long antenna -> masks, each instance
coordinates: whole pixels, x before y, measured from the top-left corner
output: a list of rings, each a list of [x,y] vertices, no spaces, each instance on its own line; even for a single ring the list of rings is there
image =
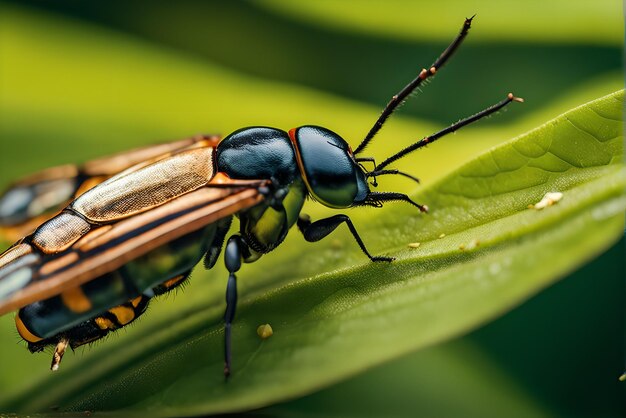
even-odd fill
[[[425,146],[444,136],[481,119],[498,111],[513,101],[520,102],[525,101],[521,98],[515,97],[512,93],[508,93],[507,98],[496,104],[491,106],[472,116],[461,120],[438,132],[426,137],[388,158],[381,163],[377,165],[376,170],[381,170],[393,162],[416,150]]]
[[[394,95],[383,110],[380,116],[363,140],[354,151],[355,155],[363,151],[369,143],[382,127],[385,122],[403,101],[426,79],[432,76],[442,67],[458,48],[469,31],[473,17],[466,18],[460,32],[454,40],[431,66],[429,69],[422,69],[417,77],[408,84],[398,93]]]

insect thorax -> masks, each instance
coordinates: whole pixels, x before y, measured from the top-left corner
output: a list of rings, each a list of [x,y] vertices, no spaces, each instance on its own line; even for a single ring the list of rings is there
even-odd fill
[[[262,204],[240,213],[241,231],[242,236],[252,251],[245,259],[249,262],[256,260],[259,256],[276,248],[285,238],[289,229],[295,224],[307,194],[306,188],[300,176],[294,149],[287,132],[273,128],[261,127],[252,127],[236,131],[222,140],[217,148],[217,169],[234,179],[271,179],[275,191],[282,189],[286,194],[280,204]]]
[[[223,139],[218,146],[216,154],[217,171],[224,173],[234,179],[271,179],[275,186],[289,186],[294,180],[300,176],[295,153],[287,132],[277,129],[265,127],[251,127],[236,131]]]

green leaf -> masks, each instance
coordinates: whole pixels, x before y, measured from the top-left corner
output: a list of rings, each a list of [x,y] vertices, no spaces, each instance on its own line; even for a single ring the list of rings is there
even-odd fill
[[[355,377],[308,396],[260,410],[263,415],[277,417],[326,416],[347,418],[368,416],[373,418],[427,416],[458,417],[529,417],[550,416],[552,411],[532,397],[517,382],[506,375],[498,364],[471,342],[463,338],[428,348],[369,370]],[[450,388],[454,388],[454,402],[451,402]],[[488,405],[479,400],[489,399]]]
[[[259,3],[280,14],[315,25],[332,28],[339,31],[351,31],[409,40],[438,39],[445,40],[449,38],[449,28],[446,23],[476,14],[487,26],[475,38],[490,42],[523,41],[571,43],[609,43],[615,45],[623,45],[623,27],[619,2],[604,0],[596,2],[592,8],[583,3],[573,3],[566,0],[554,0],[550,2],[532,2],[528,3],[504,2],[493,0],[482,1],[478,4],[468,3],[462,0],[448,0],[443,8],[441,3],[408,2],[401,0],[383,2],[341,1],[324,0],[300,4],[283,0],[263,0]]]
[[[252,67],[234,71],[231,62],[182,52],[167,42],[157,45],[56,14],[47,14],[2,4],[0,119],[1,150],[0,179],[4,184],[20,175],[54,164],[73,162],[165,138],[174,138],[198,132],[226,132],[252,123],[288,128],[303,123],[318,123],[337,130],[354,145],[377,116],[384,100],[371,101],[375,106],[325,93],[292,83],[270,81],[251,75],[265,49],[256,42],[221,46]],[[218,409],[212,401],[221,395],[210,391],[222,386],[220,328],[225,279],[223,263],[207,274],[197,269],[186,292],[157,301],[139,322],[106,340],[67,356],[59,375],[48,375],[49,355],[31,355],[19,341],[11,316],[0,317],[0,336],[3,342],[0,381],[0,411],[65,405],[110,390],[101,402],[107,410],[124,406],[159,408],[163,403],[172,403],[171,415],[179,415],[193,406],[203,411]],[[469,111],[454,108],[453,103],[466,102],[470,112],[499,98],[501,86],[512,87],[529,102],[508,112],[518,123],[502,123],[501,116],[469,128],[397,164],[420,177],[426,186],[478,152],[539,124],[573,106],[621,87],[622,73],[607,73],[606,53],[594,67],[600,74],[589,79],[590,70],[576,70],[590,82],[558,85],[554,82],[572,75],[561,54],[537,53],[537,45],[529,45],[526,56],[508,44],[500,48],[517,57],[514,70],[488,65],[490,71],[503,74],[501,83],[489,76],[489,83],[472,82],[464,68],[478,68],[492,49],[474,55],[470,42],[462,49],[475,60],[463,65],[462,53],[418,101],[446,112],[439,124],[423,121],[425,113],[406,106],[391,120],[370,150],[378,159]],[[349,234],[339,229],[325,242],[307,245],[295,231],[281,247],[255,264],[242,267],[239,294],[250,303],[272,289],[325,272],[356,265],[368,266]],[[372,253],[405,251],[405,256],[415,256],[415,263],[429,262],[425,244],[410,251],[403,243],[418,241],[416,230],[428,231],[438,208],[435,195],[419,198],[434,211],[430,217],[418,217],[408,208],[389,206],[390,211],[358,210],[349,212]],[[302,41],[310,34],[306,27],[291,27],[283,42],[267,39],[283,58],[274,60],[286,74],[297,73],[306,81],[321,71],[302,58],[330,49],[343,39],[333,32],[314,49]],[[397,85],[398,63],[388,75],[353,69],[364,67],[346,57],[323,63],[334,82],[363,92],[377,86],[385,95]],[[299,319],[281,311],[282,298],[265,314],[261,308],[237,318],[250,321],[236,331],[236,366],[241,368],[246,356],[260,342],[254,333],[245,333],[270,320],[277,334],[263,343],[268,346],[283,332],[280,326]],[[192,33],[192,38],[203,44],[222,28],[239,31],[243,25],[253,32],[258,16],[242,21],[214,19],[211,26],[204,26],[206,13],[192,10],[198,24],[190,24],[186,16],[179,16],[179,24],[167,28],[177,40],[183,28],[205,28],[209,35]],[[193,365],[213,368],[192,392],[201,403],[183,405],[185,398],[163,389]],[[150,375],[136,369],[143,364],[154,365],[153,356],[180,343],[180,353],[195,354],[182,346],[200,344],[195,359],[172,361],[166,356],[158,367],[182,367],[181,371],[163,371],[163,379],[153,386]],[[259,405],[312,390],[344,375],[329,375],[327,382],[313,381],[307,390],[289,388],[294,379],[307,379],[306,375],[286,373],[280,395],[257,397]],[[370,48],[374,37],[365,37],[352,50],[377,54],[390,46],[382,43],[372,52]],[[224,408],[239,409],[254,403],[243,397],[240,387]],[[542,84],[527,76],[524,64],[542,62]],[[381,178],[382,189],[408,191],[412,183]],[[396,355],[373,344],[370,365]],[[144,26],[147,11],[137,8],[136,13],[113,13]],[[180,9],[169,9],[159,15],[152,9],[152,22],[162,31],[162,22]],[[406,229],[386,225],[384,217],[405,217],[410,223]],[[450,17],[439,42],[447,42],[459,16]],[[437,86],[447,86],[461,67],[463,95],[458,84],[438,92]],[[316,218],[333,212],[311,204],[305,210]],[[426,51],[410,48],[418,63],[440,50]],[[425,326],[430,316],[410,319],[414,327]],[[586,48],[572,49],[573,56],[589,56]],[[590,258],[599,245],[579,249]],[[490,20],[480,11],[480,32]],[[125,372],[139,377],[119,384]],[[585,260],[565,251],[563,255],[581,263]],[[527,288],[545,286],[554,276]],[[400,337],[397,353],[408,346]],[[530,94],[533,85],[545,95]],[[523,109],[533,114],[519,119]],[[502,311],[512,306],[504,299]],[[517,288],[520,299],[529,296]],[[394,321],[384,326],[405,326]],[[342,76],[341,68],[355,76]],[[546,210],[558,209],[565,200]],[[319,297],[313,290],[311,304]],[[470,84],[478,91],[464,90]],[[448,257],[444,251],[433,256]]]
[[[155,309],[147,319],[124,334],[67,363],[60,374],[37,382],[2,402],[2,410],[46,410],[53,405],[63,410],[148,410],[155,416],[201,414],[251,409],[312,392],[382,362],[460,334],[502,314],[603,250],[622,233],[626,175],[621,167],[623,92],[618,92],[578,108],[522,136],[485,153],[413,197],[431,207],[430,215],[421,215],[404,205],[390,205],[369,218],[363,233],[365,242],[373,242],[374,252],[391,254],[398,258],[392,264],[366,262],[352,240],[320,242],[304,253],[292,238],[282,249],[240,270],[242,288],[234,334],[234,373],[227,384],[222,380],[222,325],[224,273],[217,268],[210,272],[213,280],[196,278],[175,309]],[[563,192],[560,202],[543,210],[527,209],[547,192]],[[265,341],[257,337],[256,328],[263,323],[271,323],[275,334]],[[359,225],[365,225],[364,216],[355,214]],[[407,248],[413,241],[422,243],[418,248]]]

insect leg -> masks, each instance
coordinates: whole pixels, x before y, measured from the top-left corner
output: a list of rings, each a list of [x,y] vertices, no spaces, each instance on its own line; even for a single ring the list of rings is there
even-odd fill
[[[57,343],[54,351],[52,360],[51,365],[51,371],[57,371],[64,354],[69,343],[69,340],[65,337],[61,337]]]
[[[226,308],[224,316],[225,328],[225,346],[224,344],[225,356],[224,374],[226,378],[230,375],[231,365],[231,331],[232,323],[234,319],[237,301],[236,272],[240,269],[242,261],[242,253],[246,244],[239,235],[234,235],[229,238],[226,246],[224,259],[229,275],[226,292]]]
[[[408,203],[418,208],[421,212],[428,213],[428,206],[417,203],[410,199],[406,194],[394,192],[370,192],[363,203],[364,205],[368,205],[376,207],[381,207],[383,202],[392,201],[403,201]]]
[[[221,253],[224,241],[229,229],[232,222],[232,216],[230,216],[220,220],[216,223],[217,227],[217,230],[214,237],[211,242],[207,251],[204,258],[203,263],[206,270],[211,269],[215,264],[220,253]]]
[[[352,222],[348,216],[343,214],[336,215],[313,222],[311,221],[309,215],[301,214],[297,222],[297,226],[304,236],[305,240],[309,242],[315,242],[324,238],[337,228],[342,223],[346,223],[357,243],[363,252],[370,260],[375,262],[380,261],[385,261],[389,262],[394,259],[390,257],[378,256],[374,257],[369,253]]]

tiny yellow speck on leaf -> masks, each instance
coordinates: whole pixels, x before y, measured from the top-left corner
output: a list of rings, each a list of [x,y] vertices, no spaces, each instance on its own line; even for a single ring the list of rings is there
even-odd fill
[[[459,249],[462,251],[467,250],[465,249],[470,250],[477,248],[480,244],[480,241],[477,239],[472,239],[467,245],[463,243],[459,245]]]
[[[445,237],[446,235],[447,234],[444,233],[440,234],[438,238],[440,238],[440,239]]]
[[[265,339],[269,338],[273,335],[273,331],[272,327],[268,324],[261,324],[257,329],[257,333],[260,338]]]
[[[418,248],[421,244],[418,242],[414,242],[416,243],[409,243],[408,246],[410,248]]]

